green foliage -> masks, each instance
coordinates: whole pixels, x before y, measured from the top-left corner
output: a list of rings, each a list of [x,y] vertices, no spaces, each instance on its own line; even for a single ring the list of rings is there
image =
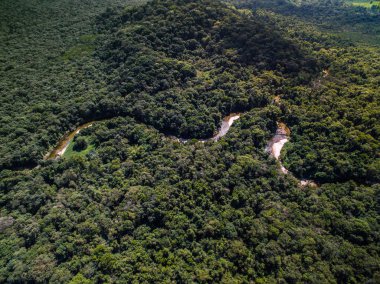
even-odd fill
[[[276,75],[308,81],[320,67],[317,59],[310,55],[310,50],[301,48],[289,39],[284,39],[274,26],[268,26],[259,18],[246,15],[215,1],[198,1],[194,3],[183,1],[174,1],[176,5],[170,5],[173,1],[155,1],[147,5],[124,11],[109,12],[98,18],[99,28],[105,34],[103,38],[105,45],[98,49],[97,54],[104,63],[113,96],[122,96],[125,101],[123,111],[141,121],[154,126],[164,132],[187,138],[205,138],[213,135],[222,117],[232,112],[244,111],[268,104],[270,92],[262,85],[270,83],[264,80],[257,85],[262,73],[269,70],[275,70]],[[297,77],[302,73],[302,78]]]
[[[85,138],[84,137],[80,137],[75,139],[74,140],[73,150],[75,151],[79,151],[77,152],[85,150],[88,146],[88,144]]]
[[[345,181],[353,179],[362,183],[375,183],[379,181],[378,176],[379,168],[377,167],[379,159],[377,154],[380,148],[378,128],[378,103],[379,99],[378,84],[378,74],[380,58],[379,48],[375,47],[348,44],[336,38],[328,36],[315,29],[308,27],[305,21],[273,14],[262,10],[259,15],[267,21],[273,22],[285,37],[289,36],[300,45],[304,45],[306,36],[308,44],[316,52],[315,56],[325,63],[326,68],[317,79],[312,80],[309,84],[285,87],[282,95],[281,107],[285,115],[284,119],[292,131],[290,143],[285,146],[286,154],[283,158],[288,169],[300,178],[311,179],[321,182]],[[318,21],[318,15],[313,19]]]
[[[323,6],[314,1],[281,1],[282,5],[273,6],[274,1],[266,1],[265,10],[242,11],[215,1],[155,0],[138,7],[114,8],[125,1],[1,1],[0,60],[1,123],[0,130],[0,282],[9,283],[308,283],[378,283],[380,270],[379,177],[379,48],[350,43],[312,27],[333,8],[344,12],[335,24],[344,29],[353,11],[361,17],[352,17],[353,23],[365,25],[364,17],[370,11],[349,8],[334,0]],[[276,130],[278,120],[285,122],[291,130],[290,141],[282,154],[284,164],[294,175],[282,175],[276,162],[263,150]],[[167,136],[173,134],[191,138],[211,136],[218,127],[223,116],[235,111],[243,112],[225,137],[217,142],[200,143],[195,139],[183,144]],[[84,122],[98,120],[75,137],[62,159],[42,161],[42,156],[69,130]],[[301,187],[297,178],[312,178],[321,184],[318,188]],[[371,19],[376,21],[376,14],[371,12]],[[40,167],[27,167],[39,163]]]
[[[372,277],[373,272],[379,269],[378,224],[376,217],[378,186],[366,187],[353,183],[327,184],[318,189],[299,188],[292,178],[279,175],[275,162],[269,162],[261,147],[265,146],[266,138],[253,135],[253,130],[259,125],[266,133],[270,124],[269,109],[255,110],[244,115],[227,136],[217,143],[198,143],[183,145],[167,138],[156,130],[140,124],[129,118],[120,118],[94,124],[88,131],[97,148],[94,155],[48,163],[40,169],[18,174],[23,181],[14,180],[14,172],[3,172],[1,178],[1,206],[4,212],[12,212],[17,224],[0,237],[8,248],[0,258],[7,262],[2,278],[23,280],[52,275],[52,279],[71,279],[74,283],[108,281],[160,282],[169,280],[180,282],[193,278],[200,282],[244,281],[267,282],[277,278],[286,281],[322,281],[362,282]],[[65,267],[71,272],[64,276]],[[255,148],[254,141],[263,146]],[[54,271],[52,255],[56,260]]]
[[[65,158],[70,158],[76,156],[85,156],[92,153],[95,149],[95,145],[87,141],[85,137],[84,140],[87,145],[85,149],[83,150],[75,150],[74,148],[75,144],[76,143],[72,142],[68,145],[68,147],[63,156]]]
[[[349,0],[347,2],[355,6],[365,7],[366,8],[376,10],[374,9],[379,9],[380,3],[380,1],[364,0]]]
[[[230,0],[227,2],[232,2],[243,8],[263,9],[273,11],[280,14],[305,20],[311,24],[319,27],[326,31],[335,33],[338,36],[347,39],[356,41],[362,44],[371,44],[380,46],[380,10],[376,4],[378,1],[354,0],[271,0]],[[369,5],[372,5],[372,9],[368,9]],[[351,5],[354,1],[355,5]]]
[[[108,8],[126,4],[143,3],[143,1],[127,0],[108,0],[104,1],[92,0],[84,2],[79,2],[74,0],[22,1],[5,0],[0,2],[0,79],[0,103],[1,107],[0,128],[0,168],[15,168],[34,165],[56,144],[58,139],[68,130],[79,122],[96,116],[96,101],[101,99],[105,86],[100,70],[97,70],[98,63],[92,56],[96,43],[97,32],[94,23],[96,17]]]

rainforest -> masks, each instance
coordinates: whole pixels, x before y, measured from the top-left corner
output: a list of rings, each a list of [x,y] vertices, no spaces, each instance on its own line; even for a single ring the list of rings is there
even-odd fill
[[[0,283],[345,283],[380,283],[380,9],[377,1],[308,0],[30,0],[1,0],[0,8]]]

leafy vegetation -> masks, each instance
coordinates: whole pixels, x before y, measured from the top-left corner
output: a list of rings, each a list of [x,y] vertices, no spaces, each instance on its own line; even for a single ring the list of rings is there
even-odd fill
[[[149,282],[210,283],[376,283],[380,281],[379,199],[380,191],[379,137],[380,49],[371,43],[351,42],[332,34],[355,21],[353,29],[357,31],[368,25],[368,15],[377,22],[376,12],[331,1],[326,6],[317,1],[229,1],[238,6],[209,0],[156,0],[136,6],[132,2],[90,0],[87,4],[70,1],[31,1],[27,3],[7,0],[0,2],[2,19],[0,38],[1,81],[0,212],[0,282],[31,283],[143,283]],[[282,153],[282,161],[292,174],[282,175],[278,163],[263,150],[276,130],[277,122],[284,122],[291,129],[290,139]],[[75,136],[62,159],[45,161],[41,158],[68,131],[83,123],[98,120]],[[200,143],[193,139],[184,144],[170,137],[202,138],[212,136],[224,116],[237,111],[242,113],[226,136],[216,142]],[[316,180],[320,187],[300,187],[300,178]],[[331,10],[335,11],[324,25],[320,21]],[[376,28],[369,27],[367,36],[376,38]],[[334,18],[336,27],[328,29]]]
[[[13,168],[22,167],[26,165],[33,166],[53,147],[64,133],[78,124],[89,119],[93,114],[104,90],[105,84],[101,73],[97,69],[98,62],[92,57],[97,32],[94,25],[95,17],[109,7],[114,7],[128,3],[132,5],[134,0],[108,0],[104,1],[92,0],[81,2],[70,0],[52,0],[46,1],[32,0],[27,2],[19,0],[3,0],[0,4],[0,102],[2,114],[0,118],[0,168]]]
[[[366,45],[370,44],[380,46],[380,10],[375,8],[369,9],[359,6],[353,6],[350,2],[339,0],[249,0],[230,0],[240,7],[252,9],[256,10],[261,9],[269,10],[279,14],[297,18],[317,26],[325,32],[334,33],[340,37]]]
[[[347,1],[350,3],[355,6],[366,7],[364,8],[375,9],[379,9],[380,3],[380,1],[375,1],[369,0],[371,1],[365,0],[355,0],[351,1]]]
[[[63,157],[68,158],[70,158],[74,156],[85,156],[95,150],[95,147],[93,143],[92,145],[91,139],[89,142],[89,138],[80,136],[79,138],[75,137],[73,141],[68,145],[67,149],[63,155]]]
[[[378,130],[379,112],[379,67],[380,57],[379,48],[370,46],[352,45],[333,37],[326,40],[326,35],[308,27],[302,22],[293,19],[292,28],[289,28],[289,19],[279,15],[274,16],[267,12],[261,10],[260,15],[268,22],[272,21],[283,34],[295,39],[300,44],[305,44],[304,37],[307,30],[310,44],[316,52],[315,56],[326,62],[326,68],[319,77],[308,84],[286,87],[281,92],[284,119],[292,130],[292,141],[286,145],[285,165],[299,177],[316,180],[322,182],[346,181],[352,179],[364,183],[375,183],[379,181],[379,134]]]
[[[279,176],[276,163],[268,160],[262,149],[267,140],[259,132],[266,129],[268,109],[250,112],[243,116],[227,138],[217,143],[183,145],[166,138],[155,130],[128,119],[116,119],[94,125],[91,134],[97,146],[95,155],[49,163],[40,169],[15,177],[13,172],[2,171],[2,209],[11,212],[17,222],[2,243],[3,279],[14,279],[65,282],[75,276],[98,282],[124,280],[142,282],[171,280],[184,283],[189,279],[199,282],[244,281],[251,279],[266,282],[275,280],[323,282],[338,279],[342,282],[360,282],[373,277],[378,265],[376,194],[378,187],[363,187],[351,182],[338,185],[325,185],[318,189],[299,188],[291,177]]]
[[[164,1],[155,4],[128,10],[122,13],[104,14],[99,20],[99,28],[106,33],[106,44],[97,52],[100,59],[104,61],[112,96],[124,98],[123,111],[141,121],[154,126],[164,132],[188,138],[201,138],[210,137],[216,130],[223,116],[233,112],[240,112],[268,104],[273,93],[272,85],[262,72],[277,70],[277,76],[293,78],[295,82],[307,82],[321,67],[317,59],[313,58],[308,49],[302,49],[290,40],[282,38],[280,34],[255,18],[213,1],[205,1],[200,8],[198,3],[189,3],[171,7]]]

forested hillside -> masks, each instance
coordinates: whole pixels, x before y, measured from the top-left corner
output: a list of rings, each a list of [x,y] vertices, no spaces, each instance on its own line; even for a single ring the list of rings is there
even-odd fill
[[[268,105],[277,88],[270,83],[271,71],[276,71],[276,76],[296,82],[307,82],[321,70],[321,65],[308,48],[297,45],[289,39],[284,38],[273,25],[266,25],[258,18],[247,15],[214,1],[207,1],[199,7],[199,3],[187,3],[169,10],[165,1],[127,11],[121,14],[104,15],[99,21],[101,30],[107,34],[106,44],[96,53],[104,61],[111,91],[109,95],[117,98],[122,97],[125,102],[123,109],[138,120],[162,130],[184,137],[202,138],[210,136],[217,129],[222,117],[232,112],[241,112]]]
[[[334,33],[342,37],[361,44],[368,44],[380,46],[380,10],[374,5],[372,10],[364,5],[352,5],[355,4],[363,4],[372,5],[375,1],[360,0],[356,1],[334,0],[228,0],[241,8],[255,9],[265,9],[280,14],[301,19],[314,26],[317,26],[325,32]]]
[[[279,1],[156,0],[148,2],[115,0],[99,1],[7,1],[0,2],[0,92],[1,96],[0,197],[0,283],[376,283],[380,282],[380,204],[380,127],[380,50],[376,41],[378,29],[368,21],[378,21],[379,14],[375,10],[353,7],[339,1]],[[288,139],[279,158],[290,173],[280,171],[280,163],[264,150],[281,122],[288,127]],[[56,146],[67,131],[75,129],[82,124],[61,159],[48,159],[46,154]],[[218,130],[224,116],[238,112],[240,116],[221,140],[199,140],[212,137]],[[367,35],[359,40],[336,34],[340,29],[357,34],[367,28]],[[312,184],[302,185],[301,180],[313,180]]]
[[[313,80],[306,84],[283,88],[281,96],[283,98],[282,105],[286,121],[293,131],[292,141],[286,145],[287,151],[284,157],[287,166],[300,177],[310,178],[324,182],[341,181],[352,179],[369,184],[379,181],[379,122],[380,117],[379,100],[379,82],[380,53],[379,48],[375,45],[352,43],[312,28],[298,19],[274,15],[265,10],[258,10],[258,17],[274,25],[284,34],[296,41],[300,45],[306,44],[314,50],[316,54],[324,63],[325,69],[318,79]]]
[[[65,0],[42,1],[38,0],[25,1],[19,0],[5,0],[0,2],[0,102],[2,115],[0,117],[0,168],[13,168],[36,164],[43,156],[49,147],[53,146],[65,131],[83,119],[87,118],[93,101],[99,100],[101,89],[105,87],[101,73],[97,69],[97,63],[92,56],[95,47],[94,43],[96,38],[95,18],[107,8],[141,2],[132,0],[109,0],[103,1],[91,0],[87,1]]]

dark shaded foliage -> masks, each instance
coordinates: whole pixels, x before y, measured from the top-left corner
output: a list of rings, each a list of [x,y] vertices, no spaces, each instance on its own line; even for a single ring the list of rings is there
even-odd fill
[[[6,14],[7,25],[1,25],[0,58],[1,91],[0,196],[0,283],[166,283],[378,283],[380,278],[379,217],[380,208],[379,165],[379,49],[374,47],[355,45],[312,27],[310,23],[324,15],[319,7],[314,8],[315,16],[298,19],[262,10],[254,11],[238,10],[215,1],[152,1],[149,5],[105,10],[108,5],[115,6],[123,1],[96,1],[84,2],[31,0],[26,6],[17,1],[1,1],[0,15]],[[74,138],[74,147],[84,148],[86,142],[92,151],[79,151],[55,161],[40,161],[43,154],[56,143],[63,134],[80,123],[101,118]],[[278,163],[263,150],[275,131],[277,121],[284,121],[291,128],[291,139],[282,152],[283,162],[295,175],[283,175],[279,170]],[[172,133],[189,137],[206,137],[216,130],[223,116],[233,111],[245,111],[219,142],[201,143],[194,139],[183,144],[165,135]],[[314,179],[321,183],[319,188],[302,187],[294,176]],[[17,171],[4,169],[38,162],[40,167]],[[13,7],[27,7],[30,13],[21,12],[11,18]],[[97,15],[97,30],[92,26]],[[342,9],[332,2],[330,8]]]

